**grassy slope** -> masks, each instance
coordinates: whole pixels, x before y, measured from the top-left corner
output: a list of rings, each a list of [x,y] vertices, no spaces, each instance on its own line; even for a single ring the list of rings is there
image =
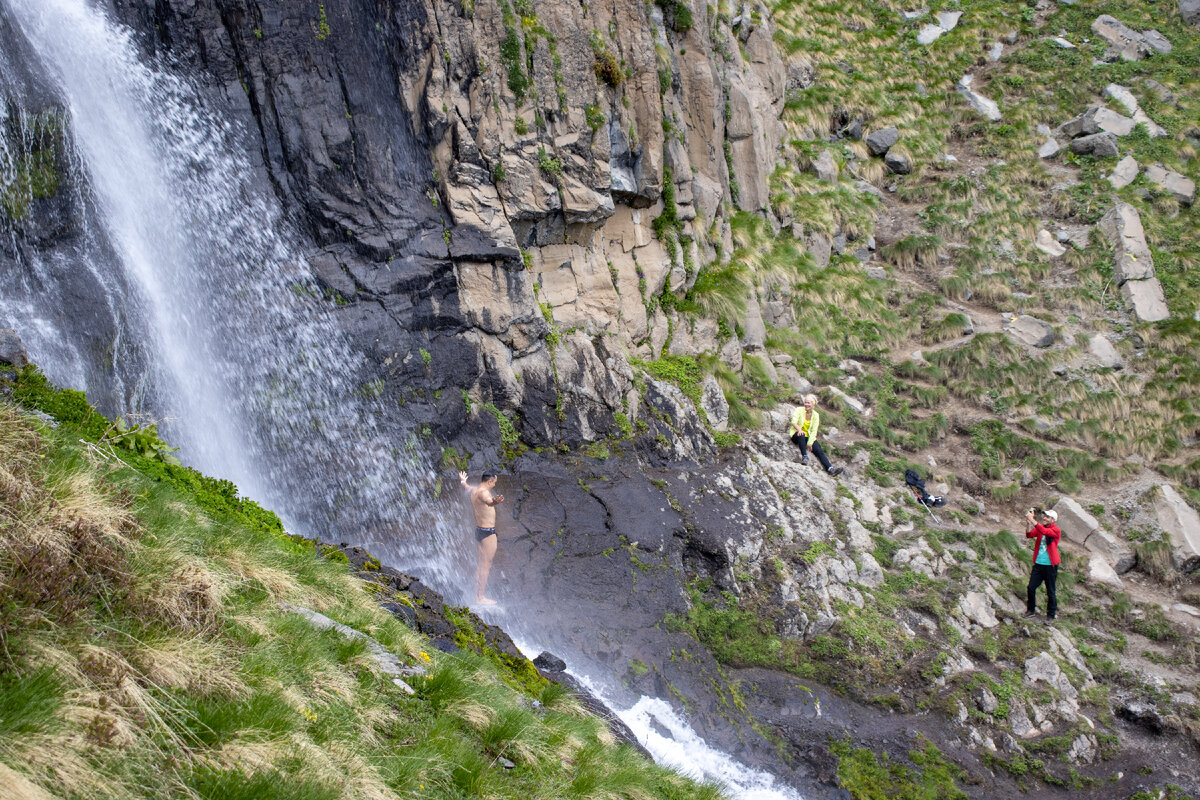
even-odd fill
[[[517,691],[492,660],[469,652],[443,654],[382,609],[342,562],[316,557],[311,547],[285,536],[273,515],[237,498],[234,488],[165,462],[150,434],[138,440],[114,428],[88,408],[79,393],[55,391],[30,369],[18,378],[15,397],[57,415],[63,423],[53,430],[0,401],[0,781],[8,798],[180,797],[309,800],[341,798],[647,798],[720,797],[720,792],[652,765],[628,747],[615,747],[603,722],[587,713],[557,685],[538,686],[535,698]],[[427,667],[429,676],[410,679],[417,694],[410,696],[373,668],[366,646],[279,609],[282,602],[309,607],[373,637],[409,663]]]

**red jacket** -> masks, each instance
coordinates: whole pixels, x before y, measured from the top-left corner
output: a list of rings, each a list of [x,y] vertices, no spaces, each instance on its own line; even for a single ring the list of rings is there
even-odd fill
[[[1036,538],[1033,558],[1035,563],[1037,555],[1040,549],[1042,537],[1046,539],[1046,548],[1051,565],[1057,566],[1060,562],[1060,556],[1058,550],[1058,544],[1061,537],[1061,531],[1055,523],[1047,526],[1036,524],[1033,529],[1025,534],[1027,538]]]

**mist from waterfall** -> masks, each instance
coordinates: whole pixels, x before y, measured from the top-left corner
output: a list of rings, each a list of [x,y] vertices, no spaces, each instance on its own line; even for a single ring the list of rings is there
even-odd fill
[[[146,370],[123,412],[137,412],[160,421],[160,430],[191,466],[234,482],[244,494],[279,512],[289,530],[333,540],[349,532],[447,587],[458,587],[462,558],[470,556],[455,502],[433,498],[439,482],[418,440],[382,430],[377,421],[387,419],[364,359],[346,341],[275,203],[255,190],[241,133],[205,105],[199,92],[167,69],[141,63],[131,33],[82,0],[3,0],[8,16],[24,35],[67,111],[68,148],[75,154],[101,232],[88,237],[72,263],[57,268],[101,273],[106,296],[95,300],[115,307],[121,335],[139,342]],[[83,374],[78,357],[65,357],[71,344],[38,331],[38,320],[54,318],[39,294],[36,259],[25,259],[26,291],[7,290],[0,309],[24,330],[33,357],[54,381],[75,386]]]
[[[255,189],[243,134],[205,104],[200,92],[165,66],[142,63],[130,33],[83,0],[0,0],[4,15],[21,31],[63,108],[66,146],[78,178],[78,202],[92,211],[94,229],[80,232],[71,248],[44,259],[34,247],[17,247],[17,274],[0,275],[0,325],[15,325],[36,361],[54,382],[116,397],[123,413],[139,412],[160,421],[160,431],[189,466],[236,483],[242,493],[279,513],[290,531],[337,541],[340,534],[448,592],[465,594],[473,568],[474,544],[459,496],[447,497],[419,439],[380,425],[388,417],[366,363],[342,333],[274,199]],[[680,764],[690,752],[704,754],[697,766],[709,777],[730,779],[744,797],[794,798],[794,794],[705,746],[663,701],[646,698],[624,714],[662,761]],[[107,377],[88,369],[89,355],[61,333],[54,288],[69,271],[86,272],[117,327]],[[5,138],[0,147],[0,179],[11,188],[22,143]],[[18,81],[0,56],[0,80],[9,93]],[[136,374],[124,375],[114,367],[125,356],[139,363]]]

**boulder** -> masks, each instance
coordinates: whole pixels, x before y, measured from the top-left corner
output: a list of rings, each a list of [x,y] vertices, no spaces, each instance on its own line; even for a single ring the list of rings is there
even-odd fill
[[[1121,189],[1133,182],[1137,177],[1140,171],[1140,165],[1132,155],[1121,159],[1108,177],[1110,183],[1114,189]]]
[[[954,29],[957,25],[963,13],[960,11],[944,11],[938,13],[938,23],[944,30],[948,32]]]
[[[1123,360],[1116,349],[1106,336],[1099,334],[1094,334],[1089,341],[1089,351],[1100,366],[1106,368],[1123,369]]]
[[[1061,148],[1058,142],[1053,137],[1047,137],[1044,143],[1038,148],[1038,156],[1043,159],[1047,158],[1051,158],[1059,153]]]
[[[1107,131],[1094,134],[1082,136],[1071,141],[1068,148],[1074,153],[1080,155],[1092,155],[1098,157],[1113,157],[1119,155],[1117,135]]]
[[[1057,502],[1053,509],[1058,515],[1057,523],[1066,539],[1083,543],[1091,533],[1100,527],[1099,521],[1087,511],[1075,500],[1071,498],[1064,497]]]
[[[1139,321],[1146,322],[1154,322],[1168,319],[1170,315],[1161,285],[1156,277],[1142,280],[1130,280],[1121,285],[1121,294],[1125,301]]]
[[[1096,554],[1090,554],[1088,562],[1088,580],[1092,583],[1100,583],[1119,588],[1123,587],[1123,582],[1113,567],[1102,557]]]
[[[1200,569],[1200,516],[1171,485],[1163,484],[1158,489],[1154,502],[1155,511],[1160,525],[1169,536],[1172,549],[1172,560],[1176,568],[1181,572],[1187,573]]]
[[[22,342],[15,330],[8,328],[0,328],[0,363],[7,364],[20,369],[29,363],[28,356]]]
[[[1024,664],[1025,672],[1024,679],[1026,684],[1032,685],[1041,682],[1055,689],[1065,697],[1073,699],[1078,696],[1078,691],[1070,682],[1053,656],[1046,651],[1042,652],[1026,660]]]
[[[1179,0],[1178,7],[1179,13],[1183,20],[1189,24],[1196,26],[1200,26],[1200,0]]]
[[[874,156],[884,156],[890,148],[896,144],[899,138],[898,130],[894,125],[889,127],[873,131],[866,137],[865,141],[869,151]]]
[[[973,81],[973,76],[968,74],[963,76],[957,84],[957,90],[977,112],[993,122],[1002,119],[1002,114],[996,102],[979,94],[970,88]]]
[[[1136,123],[1132,118],[1124,116],[1102,106],[1093,106],[1083,113],[1061,125],[1060,130],[1063,134],[1072,138],[1088,136],[1107,131],[1118,136],[1125,136],[1132,132]]]
[[[1035,245],[1038,249],[1054,258],[1060,257],[1066,252],[1066,248],[1056,240],[1054,236],[1046,229],[1040,229],[1035,240]]]
[[[1194,181],[1180,174],[1165,168],[1159,164],[1154,164],[1146,168],[1146,176],[1148,180],[1161,188],[1181,204],[1190,206],[1194,202],[1196,189]]]
[[[968,620],[984,628],[996,627],[999,623],[993,611],[991,602],[987,595],[979,592],[969,592],[959,601],[959,609]]]
[[[823,181],[830,183],[836,183],[838,179],[838,166],[831,151],[824,148],[813,166],[818,178]]]
[[[1169,53],[1170,44],[1157,31],[1147,32],[1154,35],[1153,43],[1142,33],[1137,32],[1110,15],[1105,14],[1098,17],[1091,25],[1092,31],[1110,45],[1110,51],[1125,61],[1136,61],[1151,55],[1157,50],[1161,53],[1164,41]]]
[[[1151,253],[1146,241],[1143,227],[1137,209],[1127,203],[1118,200],[1113,208],[1100,220],[1099,227],[1114,249],[1114,276],[1119,286],[1129,280],[1142,280],[1154,277],[1154,268]]]
[[[766,341],[766,329],[758,299],[752,295],[747,303],[746,314],[743,327],[744,333],[741,343],[747,352],[755,353],[764,350]]]
[[[889,151],[884,157],[885,164],[891,173],[896,174],[909,174],[913,168],[909,157],[902,154]]]
[[[865,413],[866,409],[865,405],[860,401],[850,396],[837,387],[833,386],[829,386],[828,391],[832,396],[841,400],[848,408],[861,415]]]
[[[882,568],[870,552],[863,552],[860,557],[859,574],[858,582],[868,587],[873,588],[882,584],[885,578]]]
[[[1105,88],[1102,93],[1104,97],[1110,99],[1124,107],[1129,115],[1133,115],[1139,108],[1139,103],[1130,90],[1126,87],[1113,83],[1109,83]]]
[[[729,405],[719,384],[713,375],[707,375],[701,385],[701,406],[713,428],[718,431],[727,431],[729,420]]]
[[[935,24],[925,24],[918,33],[917,38],[918,44],[927,45],[931,44],[947,31],[939,25]]]
[[[1128,544],[1103,528],[1098,528],[1087,537],[1084,543],[1090,552],[1103,559],[1119,574],[1123,574],[1133,568],[1137,561],[1136,555]]]
[[[1013,339],[1024,344],[1040,348],[1050,347],[1054,340],[1054,330],[1048,323],[1028,315],[1021,315],[1013,320],[1004,330]]]

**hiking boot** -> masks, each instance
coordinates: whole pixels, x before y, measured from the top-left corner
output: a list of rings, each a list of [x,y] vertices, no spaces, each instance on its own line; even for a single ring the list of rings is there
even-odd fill
[[[844,468],[840,466],[833,466],[828,470],[828,474],[832,476],[836,476],[841,474],[844,470]]]
[[[1022,614],[1022,618],[1026,619],[1036,617],[1037,615],[1036,611],[1027,611]]]
[[[809,459],[808,455],[804,455],[802,458],[801,464],[804,465],[808,465],[809,461]]]

